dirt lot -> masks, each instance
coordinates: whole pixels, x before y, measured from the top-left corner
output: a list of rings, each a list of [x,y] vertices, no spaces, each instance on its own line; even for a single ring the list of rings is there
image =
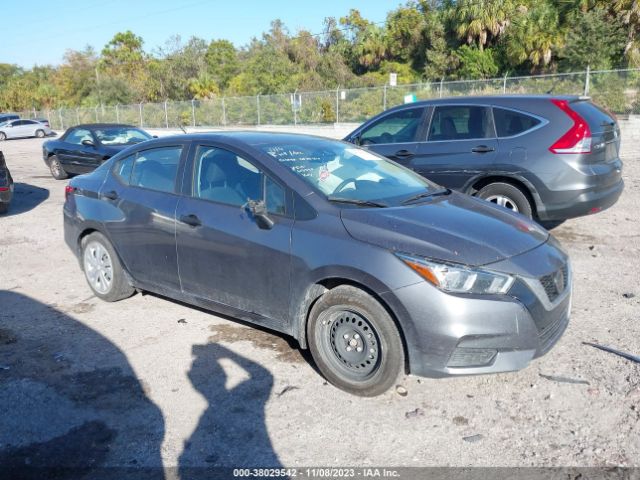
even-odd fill
[[[332,387],[315,371],[308,357],[287,339],[156,296],[142,294],[112,305],[93,297],[72,254],[63,242],[61,213],[65,182],[53,181],[40,157],[40,139],[6,141],[0,144],[16,182],[15,200],[9,214],[0,218],[0,465],[135,466],[331,466],[640,466],[640,365],[581,344],[590,340],[640,355],[640,229],[637,216],[640,205],[640,141],[623,140],[626,189],[618,204],[602,214],[566,222],[552,232],[570,252],[575,272],[573,315],[568,330],[555,349],[523,371],[509,374],[439,380],[405,377],[406,397],[393,391],[374,399],[355,398]]]

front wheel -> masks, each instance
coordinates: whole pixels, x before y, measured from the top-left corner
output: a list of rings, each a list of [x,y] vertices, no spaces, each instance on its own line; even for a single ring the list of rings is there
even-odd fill
[[[322,373],[332,384],[352,394],[371,397],[384,393],[394,384],[404,369],[404,349],[398,328],[389,314],[379,302],[364,291],[352,286],[343,285],[330,290],[319,299],[311,310],[308,327],[309,346],[315,362]]]
[[[53,154],[49,159],[49,165],[50,171],[53,177],[58,180],[62,180],[68,178],[68,175],[60,163],[59,159]]]
[[[477,192],[476,196],[526,216],[532,219],[532,206],[524,192],[516,186],[507,183],[497,182],[485,186]]]
[[[100,232],[94,232],[83,238],[81,243],[82,251],[82,264],[86,279],[90,287],[97,296],[105,301],[112,302],[130,297],[134,292],[133,287],[129,284],[117,255],[109,241]]]
[[[4,132],[0,132],[0,141],[2,141],[6,140],[7,137],[5,133]]]

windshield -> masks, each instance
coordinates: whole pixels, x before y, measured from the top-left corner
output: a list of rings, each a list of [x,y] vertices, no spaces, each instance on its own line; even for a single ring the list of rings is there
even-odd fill
[[[438,191],[439,187],[413,172],[367,150],[348,144],[329,140],[301,138],[294,143],[290,142],[257,145],[259,148],[293,171],[330,200],[355,200],[365,202],[380,202],[384,206],[401,205],[402,201],[421,193],[427,194]]]
[[[129,127],[112,127],[108,128],[96,129],[95,134],[102,145],[127,145],[139,143],[151,139],[152,136],[140,129]]]

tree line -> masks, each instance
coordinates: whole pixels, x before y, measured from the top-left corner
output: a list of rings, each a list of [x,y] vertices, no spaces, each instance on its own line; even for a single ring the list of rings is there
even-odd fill
[[[352,8],[343,18],[325,18],[323,32],[318,34],[303,30],[292,34],[280,20],[274,20],[268,31],[239,48],[228,40],[191,37],[185,42],[178,36],[171,37],[163,46],[147,52],[142,38],[130,31],[117,33],[99,53],[89,46],[81,50],[68,50],[59,66],[38,66],[28,69],[0,62],[0,111],[121,104],[213,98],[219,96],[265,95],[277,93],[385,85],[391,72],[398,73],[398,83],[463,79],[479,79],[507,75],[521,75],[584,70],[588,65],[592,69],[631,68],[640,66],[640,1],[631,0],[412,0],[388,12],[385,22],[373,22]]]

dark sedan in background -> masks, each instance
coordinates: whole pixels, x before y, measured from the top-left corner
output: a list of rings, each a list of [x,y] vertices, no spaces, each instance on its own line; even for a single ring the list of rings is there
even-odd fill
[[[5,213],[8,209],[13,195],[14,183],[8,168],[2,151],[0,151],[0,213]]]
[[[65,179],[71,174],[82,174],[92,171],[105,161],[129,146],[151,139],[152,135],[137,127],[121,124],[88,124],[71,127],[58,139],[46,141],[43,145],[43,158],[50,170],[53,177],[57,179]]]
[[[620,130],[614,117],[583,96],[513,95],[507,96],[463,97],[424,101],[404,105],[388,110],[368,121],[344,139],[394,160],[443,186],[482,198],[541,221],[557,221],[598,212],[614,205],[623,190],[622,163],[619,157],[620,143]]]
[[[417,375],[446,376],[519,370],[552,348],[568,324],[571,299],[571,272],[568,257],[549,233],[532,221],[490,203],[443,188],[385,158],[344,142],[301,135],[254,132],[230,132],[169,137],[150,141],[120,153],[92,173],[74,178],[66,188],[64,226],[66,242],[78,257],[88,283],[96,296],[107,301],[122,300],[140,288],[224,313],[291,335],[310,350],[320,370],[332,383],[354,394],[374,396],[387,390],[406,369]]]

